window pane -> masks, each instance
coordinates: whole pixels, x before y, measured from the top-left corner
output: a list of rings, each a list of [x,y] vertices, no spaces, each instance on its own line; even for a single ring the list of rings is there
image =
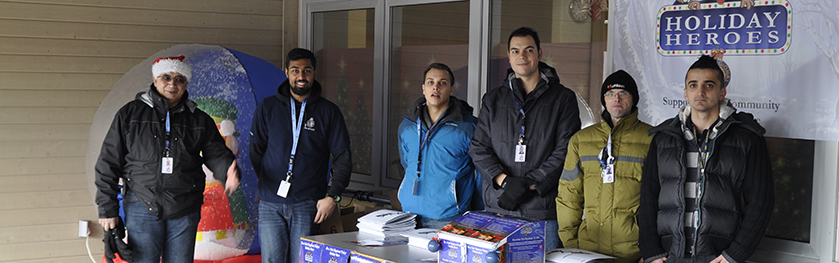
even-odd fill
[[[313,35],[314,39],[313,44],[317,62],[316,78],[320,81],[323,87],[323,96],[336,104],[343,113],[350,136],[354,173],[371,175],[372,159],[373,71],[374,59],[373,53],[374,33],[374,9],[369,9],[315,13],[313,17]]]
[[[399,159],[397,129],[407,111],[422,94],[421,88],[424,69],[430,64],[436,62],[448,65],[453,71],[455,80],[453,96],[465,100],[469,86],[467,76],[469,22],[469,2],[459,2],[393,7],[392,28],[391,64],[389,86],[389,101],[387,129],[388,131],[387,178],[401,180],[405,172]]]
[[[812,208],[813,172],[815,141],[777,138],[767,138],[773,172],[775,192],[775,203],[773,213],[765,236],[769,237],[810,243],[810,227]]]

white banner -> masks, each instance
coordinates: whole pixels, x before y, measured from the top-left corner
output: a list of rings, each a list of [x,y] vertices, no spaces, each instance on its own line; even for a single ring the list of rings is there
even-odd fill
[[[727,89],[727,96],[738,110],[752,113],[767,130],[767,136],[789,138],[834,141],[839,140],[839,15],[839,3],[834,0],[796,0],[755,1],[755,5],[749,9],[740,7],[741,1],[706,1],[695,11],[686,4],[674,5],[674,0],[615,0],[609,19],[614,26],[612,70],[624,69],[632,75],[638,84],[640,96],[639,117],[653,126],[675,116],[681,106],[686,104],[684,97],[684,80],[688,67],[702,54],[710,54],[710,49],[719,48],[725,52],[724,59],[731,71],[731,80]]]

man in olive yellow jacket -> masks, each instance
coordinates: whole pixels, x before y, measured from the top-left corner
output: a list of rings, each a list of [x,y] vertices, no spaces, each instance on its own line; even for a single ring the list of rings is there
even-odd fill
[[[652,138],[647,134],[651,126],[638,120],[637,104],[639,99],[638,89],[633,78],[622,69],[607,77],[601,88],[601,101],[605,108],[602,114],[602,121],[576,133],[570,140],[563,172],[560,179],[556,201],[559,237],[566,248],[578,248],[617,257],[617,262],[635,262],[639,260],[637,211],[639,206],[642,166]]]

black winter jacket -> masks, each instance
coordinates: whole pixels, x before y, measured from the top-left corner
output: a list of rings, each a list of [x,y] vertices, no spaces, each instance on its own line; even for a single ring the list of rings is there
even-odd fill
[[[200,210],[202,202],[206,176],[202,168],[203,163],[213,172],[216,179],[225,182],[227,171],[235,156],[226,146],[213,120],[209,115],[197,108],[195,103],[189,100],[186,91],[178,105],[170,110],[170,148],[174,165],[172,174],[162,174],[162,160],[166,136],[165,123],[168,101],[157,92],[152,84],[149,91],[138,93],[134,101],[128,103],[117,112],[103,142],[101,150],[95,169],[97,192],[96,197],[100,218],[110,218],[119,216],[119,206],[117,198],[117,185],[120,178],[124,178],[127,190],[132,193],[153,213],[158,213],[157,219],[168,219],[175,218]]]
[[[542,78],[531,93],[525,94],[520,79],[516,78],[512,70],[508,70],[508,77],[504,85],[488,92],[483,96],[478,124],[470,146],[470,153],[477,168],[482,176],[482,192],[486,210],[492,212],[519,216],[537,220],[556,220],[555,200],[559,178],[562,172],[568,143],[573,134],[580,130],[581,122],[575,93],[561,84],[558,76],[553,68],[541,62],[539,68]],[[529,178],[536,183],[536,196],[518,207],[517,211],[509,211],[499,207],[496,202],[505,189],[496,189],[493,178],[503,172],[510,176]],[[526,162],[514,162],[515,152],[522,124],[525,125]],[[526,120],[522,118],[516,100],[523,102],[522,107],[525,112]]]
[[[668,262],[691,262],[690,257],[699,262],[707,262],[721,254],[730,262],[745,262],[754,251],[763,236],[773,209],[774,195],[771,167],[767,146],[763,135],[765,131],[748,113],[739,113],[725,101],[721,102],[720,122],[710,129],[709,155],[705,170],[704,179],[700,179],[699,206],[699,221],[695,243],[695,255],[685,255],[684,216],[685,202],[684,191],[685,183],[687,143],[693,143],[693,133],[684,125],[690,114],[689,106],[685,106],[677,118],[670,119],[650,130],[654,137],[644,165],[639,213],[640,241],[639,246],[646,263],[661,257],[668,257]]]

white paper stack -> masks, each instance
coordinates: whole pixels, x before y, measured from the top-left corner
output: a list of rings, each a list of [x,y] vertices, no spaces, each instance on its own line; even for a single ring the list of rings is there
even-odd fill
[[[414,214],[391,210],[384,209],[382,210],[377,210],[359,218],[357,226],[360,232],[374,235],[382,237],[397,236],[402,233],[415,229],[416,225],[415,219],[416,215]]]
[[[421,229],[416,229],[400,234],[400,235],[408,238],[408,245],[409,245],[425,249],[427,250],[428,244],[431,240],[437,236],[438,229],[426,228],[419,228]]]

